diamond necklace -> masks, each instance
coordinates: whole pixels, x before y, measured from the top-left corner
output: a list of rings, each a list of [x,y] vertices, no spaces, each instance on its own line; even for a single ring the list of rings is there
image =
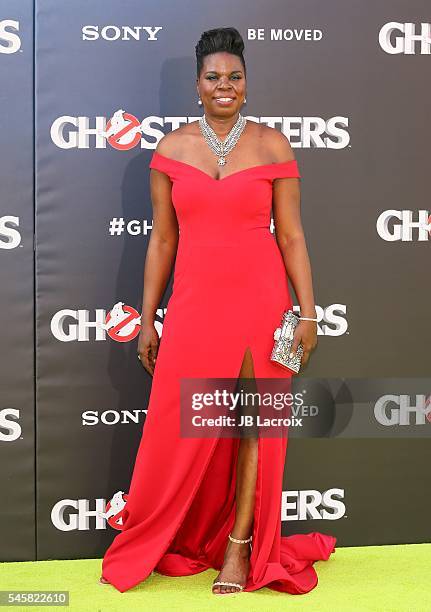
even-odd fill
[[[227,164],[226,155],[233,149],[246,125],[246,118],[239,113],[238,118],[226,137],[224,141],[220,140],[215,132],[208,123],[204,114],[199,119],[199,126],[204,138],[211,149],[218,157],[217,163],[221,166]]]

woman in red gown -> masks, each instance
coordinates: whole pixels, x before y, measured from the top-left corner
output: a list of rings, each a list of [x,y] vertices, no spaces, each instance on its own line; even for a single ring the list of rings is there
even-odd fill
[[[236,128],[241,133],[223,160],[214,160],[214,149],[196,120],[162,137],[151,159],[151,194],[153,206],[153,228],[146,257],[142,321],[137,355],[153,377],[148,409],[124,512],[122,531],[116,536],[103,559],[101,581],[123,592],[145,580],[154,571],[171,576],[189,575],[213,568],[220,571],[211,589],[216,595],[254,590],[265,587],[294,594],[307,593],[319,582],[312,563],[327,559],[335,549],[336,537],[317,532],[281,537],[281,499],[287,437],[185,437],[180,431],[180,379],[224,378],[256,381],[260,378],[290,378],[290,372],[270,361],[274,330],[280,323],[282,313],[293,305],[288,286],[288,275],[292,279],[303,319],[295,329],[295,349],[300,341],[304,346],[303,365],[318,342],[310,265],[300,218],[299,170],[288,139],[279,131],[250,120],[241,125],[241,107],[245,100],[246,78],[242,38],[235,28],[221,28],[204,32],[197,46],[197,90],[206,121],[220,141],[228,141]],[[175,260],[174,282],[160,341],[153,320]],[[269,228],[273,210],[275,238]]]

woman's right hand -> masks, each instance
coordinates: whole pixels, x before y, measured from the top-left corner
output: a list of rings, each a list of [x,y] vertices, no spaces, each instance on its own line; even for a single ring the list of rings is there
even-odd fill
[[[143,323],[141,327],[138,340],[138,348],[137,348],[141,363],[149,373],[153,377],[155,364],[159,346],[160,339],[154,324]]]

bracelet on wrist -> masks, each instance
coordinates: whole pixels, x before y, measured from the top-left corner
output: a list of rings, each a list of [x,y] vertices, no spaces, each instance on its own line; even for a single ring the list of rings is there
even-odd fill
[[[317,317],[308,317],[300,315],[299,318],[301,320],[317,321],[316,322],[318,321]]]

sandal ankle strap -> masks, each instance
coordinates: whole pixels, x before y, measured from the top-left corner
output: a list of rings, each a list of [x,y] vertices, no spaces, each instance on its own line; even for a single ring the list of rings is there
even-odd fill
[[[212,586],[231,586],[236,587],[240,590],[243,590],[245,586],[238,583],[235,583],[223,581],[216,581],[218,582],[214,582]]]
[[[235,543],[248,543],[252,541],[252,536],[251,536],[247,539],[237,539],[232,537],[230,533],[228,536],[230,541],[234,542]]]

